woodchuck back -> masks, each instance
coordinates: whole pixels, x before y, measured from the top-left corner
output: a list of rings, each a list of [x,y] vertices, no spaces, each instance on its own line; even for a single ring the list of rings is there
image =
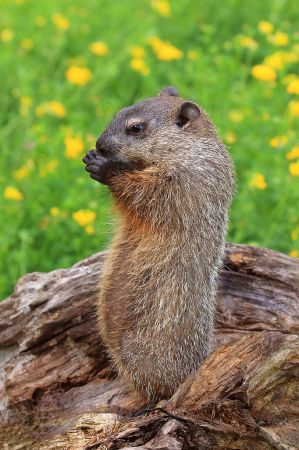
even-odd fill
[[[233,164],[226,148],[218,137],[215,127],[203,109],[194,102],[180,98],[175,87],[166,87],[154,98],[148,98],[135,105],[122,109],[96,142],[96,149],[89,152],[83,159],[91,178],[107,185],[115,201],[115,210],[117,217],[117,227],[100,285],[100,295],[98,307],[99,325],[103,341],[120,376],[129,381],[137,392],[150,402],[170,397],[182,381],[197,369],[209,353],[214,328],[215,294],[218,273],[223,260],[225,239],[228,221],[228,212],[234,192],[235,178]]]

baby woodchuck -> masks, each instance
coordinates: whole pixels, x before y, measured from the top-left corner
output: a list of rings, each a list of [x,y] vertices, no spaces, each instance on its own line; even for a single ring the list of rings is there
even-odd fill
[[[101,281],[98,310],[100,330],[111,359],[121,377],[127,380],[149,401],[170,397],[182,381],[197,369],[209,353],[214,326],[214,300],[218,273],[222,263],[229,211],[234,189],[234,171],[231,159],[226,148],[218,137],[215,127],[203,109],[194,102],[180,98],[175,87],[165,87],[156,97],[146,99],[135,105],[122,109],[97,140],[95,150],[90,150],[83,159],[91,178],[108,186],[115,201],[115,209],[118,213],[117,229]]]

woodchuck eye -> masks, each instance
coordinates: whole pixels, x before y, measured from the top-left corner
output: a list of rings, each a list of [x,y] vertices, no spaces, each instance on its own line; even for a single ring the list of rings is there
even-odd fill
[[[144,129],[144,126],[141,124],[135,124],[130,127],[129,132],[130,134],[135,135],[141,134]]]

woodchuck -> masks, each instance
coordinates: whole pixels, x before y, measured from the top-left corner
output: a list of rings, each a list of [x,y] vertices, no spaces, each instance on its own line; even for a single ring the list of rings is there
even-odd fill
[[[170,397],[181,382],[198,368],[210,351],[214,327],[215,295],[218,273],[222,263],[228,219],[228,212],[234,192],[235,178],[232,160],[220,139],[213,124],[205,111],[194,102],[180,98],[175,87],[166,87],[154,98],[148,98],[135,105],[122,109],[97,140],[95,150],[90,150],[83,159],[91,178],[107,185],[115,201],[115,209],[117,213],[117,228],[100,285],[100,295],[98,307],[99,323],[102,339],[120,376],[129,381],[135,390],[149,402]]]

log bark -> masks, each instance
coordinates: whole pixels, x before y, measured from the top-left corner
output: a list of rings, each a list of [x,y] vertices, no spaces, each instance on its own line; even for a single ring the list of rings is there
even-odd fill
[[[26,274],[16,285],[14,294],[0,304],[0,442],[4,449],[62,449],[106,448],[183,449],[187,448],[234,449],[299,449],[299,263],[297,259],[267,249],[227,243],[225,264],[219,282],[214,350],[195,374],[188,378],[171,399],[160,403],[161,410],[130,419],[128,415],[142,406],[142,402],[111,370],[97,330],[96,301],[98,294],[98,281],[107,253],[103,252],[81,261],[70,268],[44,273]]]

